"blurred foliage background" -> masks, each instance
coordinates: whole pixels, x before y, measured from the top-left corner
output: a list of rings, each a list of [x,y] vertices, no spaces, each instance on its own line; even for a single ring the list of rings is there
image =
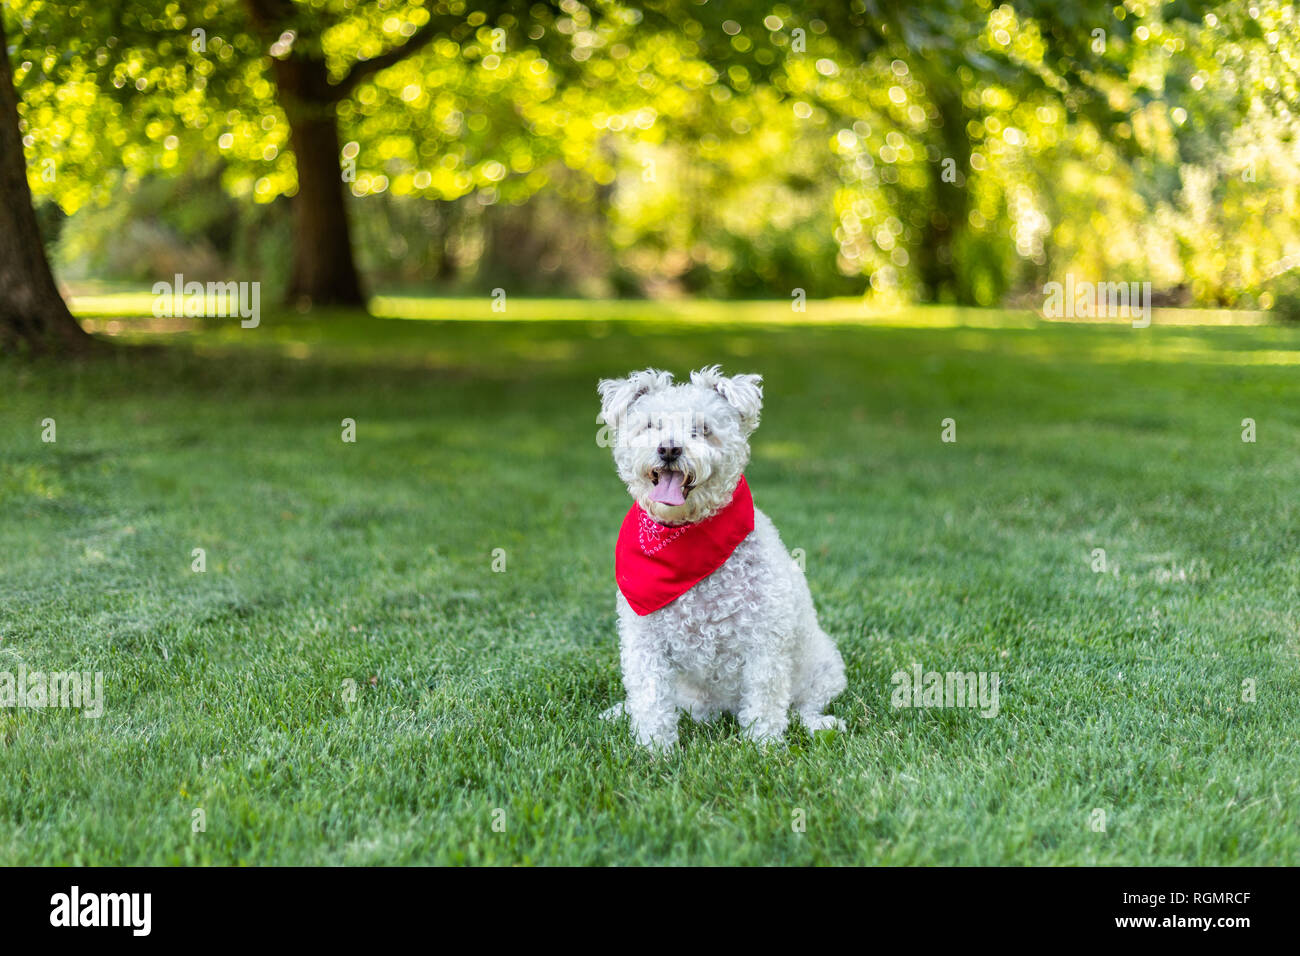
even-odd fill
[[[368,290],[604,296],[818,297],[863,294],[873,299],[1016,305],[1068,271],[1095,280],[1150,280],[1165,303],[1260,308],[1300,317],[1300,117],[1296,117],[1299,21],[1294,5],[1273,0],[994,3],[989,0],[817,3],[437,3],[432,0],[220,0],[168,2],[8,0],[5,8],[32,189],[59,279],[145,283],[167,278],[256,279],[282,293],[302,228],[290,212],[301,181],[283,67],[297,58],[319,63],[336,93],[326,107],[337,126],[337,165],[356,264]]]

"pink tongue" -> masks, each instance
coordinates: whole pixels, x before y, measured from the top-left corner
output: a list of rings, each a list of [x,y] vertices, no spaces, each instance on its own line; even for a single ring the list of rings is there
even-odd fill
[[[651,500],[660,503],[672,506],[682,505],[686,502],[683,492],[683,473],[674,471],[665,471],[660,473],[660,478],[651,495]]]

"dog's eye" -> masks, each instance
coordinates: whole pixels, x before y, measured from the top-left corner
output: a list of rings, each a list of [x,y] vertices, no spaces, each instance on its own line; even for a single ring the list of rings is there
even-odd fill
[[[705,438],[709,437],[711,433],[711,429],[708,423],[701,423],[699,426],[699,431]]]

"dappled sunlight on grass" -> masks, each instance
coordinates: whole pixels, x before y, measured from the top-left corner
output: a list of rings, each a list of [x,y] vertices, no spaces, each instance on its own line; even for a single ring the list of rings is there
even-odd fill
[[[760,450],[754,453],[766,460],[789,462],[796,462],[804,460],[808,453],[806,446],[798,442],[784,441],[765,442]]]
[[[0,465],[0,507],[12,500],[28,497],[50,501],[60,498],[66,493],[62,484],[49,468],[31,464],[9,464]]]
[[[70,295],[67,299],[70,308],[78,317],[152,317],[156,296],[149,292],[123,292],[89,295]]]
[[[602,354],[604,341],[617,330],[635,336],[692,336],[705,327],[722,331],[714,361],[744,360],[762,348],[756,334],[798,335],[806,341],[837,328],[921,336],[915,346],[925,349],[929,334],[944,334],[944,349],[1011,354],[1047,361],[1071,360],[1095,364],[1186,363],[1225,366],[1287,366],[1300,364],[1300,328],[1260,324],[1262,313],[1238,313],[1244,326],[1226,325],[1223,311],[1173,310],[1157,312],[1151,328],[1134,329],[1127,322],[1048,323],[1025,311],[919,306],[887,312],[869,312],[856,300],[809,301],[807,314],[791,312],[788,303],[767,301],[727,303],[712,301],[655,302],[524,299],[510,300],[506,313],[493,313],[491,299],[375,298],[375,316],[348,310],[324,309],[306,315],[281,309],[268,309],[257,328],[245,329],[232,320],[130,318],[150,297],[131,293],[78,298],[74,303],[90,330],[129,343],[180,342],[202,351],[271,347],[298,361],[325,354],[349,364],[376,360],[405,367],[482,369],[482,343],[490,338],[494,353],[534,365],[556,365]]]
[[[376,316],[415,320],[550,321],[615,321],[680,324],[792,325],[811,324],[873,324],[902,327],[945,328],[964,326],[996,328],[1032,327],[1037,321],[1031,313],[1003,310],[934,306],[885,309],[870,306],[860,299],[848,298],[807,301],[804,311],[795,311],[790,302],[775,300],[611,300],[529,299],[507,300],[504,311],[494,311],[494,302],[487,297],[465,298],[401,297],[378,296],[370,304]]]
[[[1001,334],[995,331],[960,329],[948,335],[948,342],[962,349],[979,352],[996,351],[1046,359],[1063,357],[1100,364],[1161,363],[1198,363],[1218,365],[1300,365],[1300,329],[1277,327],[1251,328],[1248,339],[1232,328],[1205,327],[1196,331],[1186,325],[1168,329],[1156,327],[1139,330],[1099,326],[1070,325],[1053,327],[1044,334]]]
[[[617,321],[661,324],[786,325],[846,324],[904,328],[953,328],[1024,329],[1044,326],[1131,327],[1131,321],[1123,318],[1079,321],[1045,320],[1028,310],[939,306],[876,307],[854,297],[807,301],[803,312],[795,312],[790,302],[779,300],[617,300],[508,298],[501,307],[489,296],[465,297],[403,296],[378,295],[371,300],[370,309],[374,317],[404,320],[506,322],[565,321],[590,322]],[[153,316],[154,295],[143,291],[71,296],[68,302],[77,316],[96,322],[95,331],[115,332],[138,328],[161,331],[203,328],[203,321],[178,319],[142,321]],[[1261,326],[1269,323],[1267,312],[1197,309],[1157,309],[1151,325],[1159,327]],[[130,325],[110,325],[107,319],[135,319]],[[269,306],[265,311],[272,316],[285,311]]]
[[[1026,311],[921,306],[871,314],[856,300],[809,301],[807,314],[793,313],[784,302],[511,300],[505,313],[493,313],[491,299],[375,298],[376,316],[351,310],[323,309],[308,313],[268,308],[257,328],[244,329],[234,320],[130,318],[131,310],[148,304],[148,296],[122,293],[75,300],[84,317],[89,307],[108,312],[84,319],[91,330],[128,344],[177,343],[204,353],[270,348],[298,362],[321,356],[346,365],[378,362],[396,367],[454,370],[469,374],[495,374],[484,344],[497,359],[508,357],[533,368],[600,360],[612,335],[630,335],[651,344],[642,363],[676,368],[681,351],[670,344],[698,337],[705,329],[717,331],[709,361],[743,365],[765,348],[764,338],[778,335],[791,349],[819,348],[820,337],[857,329],[866,336],[902,336],[898,344],[938,362],[938,355],[1001,353],[1048,363],[1075,362],[1095,365],[1192,364],[1211,366],[1300,366],[1300,327],[1258,324],[1262,313],[1241,313],[1244,326],[1224,325],[1224,311],[1158,310],[1151,328],[1135,329],[1125,322],[1046,322]]]

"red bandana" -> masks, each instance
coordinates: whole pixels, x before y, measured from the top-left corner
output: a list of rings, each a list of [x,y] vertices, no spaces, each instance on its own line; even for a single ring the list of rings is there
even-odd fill
[[[616,581],[621,592],[638,615],[647,615],[672,602],[723,565],[737,547],[754,528],[754,505],[746,480],[742,475],[731,500],[721,511],[701,522],[677,526],[665,526],[655,521],[635,502],[624,519],[616,545],[615,556]]]

